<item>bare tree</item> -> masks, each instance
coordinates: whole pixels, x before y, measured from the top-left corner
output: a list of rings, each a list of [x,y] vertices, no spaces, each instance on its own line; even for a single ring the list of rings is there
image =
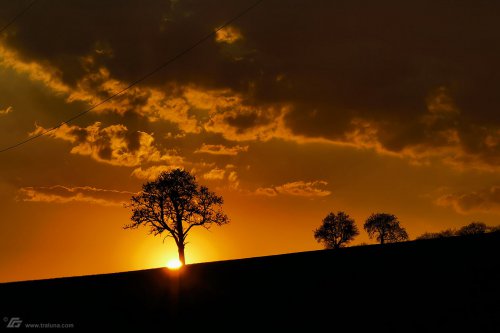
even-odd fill
[[[317,241],[324,244],[325,248],[332,249],[336,249],[345,246],[355,238],[355,236],[359,235],[359,232],[354,220],[351,218],[345,212],[339,211],[336,215],[332,211],[324,218],[320,227],[314,231],[314,236]]]
[[[222,211],[223,198],[209,191],[207,187],[199,186],[195,178],[189,172],[179,169],[161,173],[156,180],[145,183],[140,193],[132,196],[130,206],[132,212],[131,223],[123,228],[135,229],[142,225],[149,227],[151,234],[160,235],[166,232],[166,237],[172,237],[177,245],[180,263],[185,264],[185,251],[186,239],[192,228],[199,226],[209,229],[211,225],[215,224],[220,226],[229,222],[229,218]]]
[[[370,238],[376,237],[377,241],[381,244],[398,242],[405,241],[409,239],[408,235],[406,231],[400,224],[399,220],[395,215],[384,213],[376,213],[378,214],[373,214],[365,221],[364,227]]]

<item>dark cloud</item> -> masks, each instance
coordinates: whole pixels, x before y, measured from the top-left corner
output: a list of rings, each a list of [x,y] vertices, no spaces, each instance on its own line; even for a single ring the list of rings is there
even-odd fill
[[[109,141],[104,141],[97,145],[97,153],[98,157],[104,160],[110,161],[112,157],[112,150]]]
[[[89,134],[87,129],[85,128],[73,127],[69,133],[71,137],[72,136],[73,136],[78,144],[85,142],[86,142]]]
[[[229,91],[240,98],[241,111],[218,117],[226,123],[217,127],[236,134],[225,137],[234,139],[240,133],[247,139],[263,136],[245,134],[260,128],[270,129],[269,122],[280,120],[292,136],[318,138],[340,142],[356,136],[359,120],[370,124],[370,144],[379,150],[419,158],[423,156],[445,154],[456,164],[479,164],[484,169],[496,169],[499,164],[500,99],[496,90],[500,83],[500,47],[498,43],[500,5],[490,1],[424,1],[402,2],[393,0],[316,2],[295,0],[286,2],[267,1],[235,23],[232,34],[238,37],[230,43],[213,40],[203,44],[148,81],[146,85],[164,93],[166,100],[156,99],[154,91],[140,90],[119,98],[114,106],[122,115],[131,110],[155,119],[165,119],[177,124],[184,124],[183,131],[198,134],[201,128],[193,116],[194,105],[183,100],[184,88],[193,86],[202,91]],[[61,72],[61,80],[72,89],[91,91],[94,99],[108,97],[113,90],[102,86],[113,79],[121,83],[131,82],[186,47],[248,5],[252,1],[105,1],[60,1],[41,4],[29,12],[6,37],[5,43],[19,52],[23,59],[49,64]],[[277,109],[288,106],[286,115],[276,111],[270,119],[248,109]],[[153,101],[166,110],[154,116]],[[168,109],[176,109],[179,115],[171,117]],[[92,76],[103,67],[107,70]]]
[[[483,212],[500,212],[500,186],[492,186],[489,188],[483,189],[467,193],[452,193],[441,196],[437,199],[436,204],[443,206],[450,206],[460,213]]]
[[[141,148],[141,139],[142,133],[137,131],[134,132],[128,132],[125,136],[125,141],[127,142],[127,146],[128,150],[134,152]]]
[[[256,112],[251,112],[242,114],[240,113],[227,116],[225,120],[231,126],[237,128],[238,132],[242,133],[249,129],[254,128],[258,126],[267,124],[273,120],[263,117],[259,117],[259,114]]]

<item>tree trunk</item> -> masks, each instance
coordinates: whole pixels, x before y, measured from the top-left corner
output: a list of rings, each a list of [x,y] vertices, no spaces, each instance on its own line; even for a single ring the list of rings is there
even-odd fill
[[[184,230],[183,231],[182,217],[178,212],[177,215],[177,219],[176,228],[179,240],[178,245],[177,243],[178,248],[179,260],[184,267],[185,264],[185,242],[184,244],[185,239]]]
[[[384,233],[381,233],[380,238],[380,243],[383,244],[384,244],[384,235],[385,237]]]
[[[185,246],[184,244],[180,244],[179,246],[178,244],[178,250],[179,260],[182,264],[184,267],[185,263],[185,254],[184,252]]]

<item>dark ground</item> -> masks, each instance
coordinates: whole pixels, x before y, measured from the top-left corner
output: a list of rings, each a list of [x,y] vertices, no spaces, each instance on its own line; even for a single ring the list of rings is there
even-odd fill
[[[289,329],[308,331],[318,328],[330,332],[395,330],[400,332],[419,331],[500,332],[500,233],[475,236],[347,248],[338,251],[328,250],[210,263],[188,265],[179,272],[157,269],[102,275],[0,284],[0,319],[18,317],[25,323],[73,323],[75,327],[94,331],[100,328],[137,328],[144,329],[157,327],[163,331],[188,331],[192,328],[231,330],[235,332],[255,330],[266,332],[273,327],[280,333]],[[0,328],[4,329],[8,324],[0,321]]]

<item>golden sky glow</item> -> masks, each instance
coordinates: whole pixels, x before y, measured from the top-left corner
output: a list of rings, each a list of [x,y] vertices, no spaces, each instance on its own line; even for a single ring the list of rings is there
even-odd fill
[[[123,230],[130,212],[122,206],[148,180],[177,166],[193,172],[198,180],[225,198],[225,209],[232,222],[225,227],[193,231],[186,249],[188,263],[320,249],[312,233],[329,211],[343,210],[354,218],[359,227],[372,212],[395,213],[412,238],[424,232],[459,227],[474,220],[497,226],[500,210],[500,101],[498,97],[500,52],[497,46],[500,6],[450,3],[439,5],[434,1],[337,3],[296,0],[285,6],[279,1],[266,1],[158,74],[79,119],[17,149],[0,153],[0,282],[162,267],[177,254],[173,241],[147,235],[147,229]],[[215,28],[246,6],[251,1],[161,1],[101,2],[85,1],[40,2],[0,36],[0,149],[41,132],[117,92]],[[0,27],[23,8],[23,0],[0,4]],[[363,231],[353,244],[370,241]]]

